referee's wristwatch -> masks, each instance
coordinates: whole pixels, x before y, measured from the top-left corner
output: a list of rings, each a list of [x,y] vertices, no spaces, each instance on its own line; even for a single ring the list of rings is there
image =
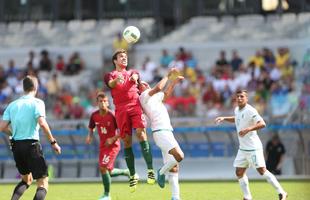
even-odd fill
[[[52,145],[53,145],[57,143],[57,141],[55,139],[51,142],[49,143]]]

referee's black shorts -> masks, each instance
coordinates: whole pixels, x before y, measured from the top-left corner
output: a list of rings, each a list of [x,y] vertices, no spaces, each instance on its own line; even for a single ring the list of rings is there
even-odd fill
[[[20,174],[23,175],[29,174],[31,172],[34,179],[36,179],[43,178],[48,176],[48,169],[46,161],[43,155],[43,153],[41,145],[38,141],[34,140],[13,140],[11,141],[12,145],[12,150],[16,164],[16,166]]]

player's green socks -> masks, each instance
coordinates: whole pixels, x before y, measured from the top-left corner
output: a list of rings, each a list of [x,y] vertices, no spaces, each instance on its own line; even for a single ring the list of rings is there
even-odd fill
[[[110,176],[113,177],[120,176],[121,175],[125,176],[129,176],[129,170],[127,169],[123,169],[115,168],[110,172]]]
[[[132,147],[128,147],[130,148],[125,148],[124,151],[125,158],[127,166],[130,172],[130,176],[132,176],[136,173],[135,170],[134,160],[134,156],[133,152]]]
[[[110,192],[111,178],[110,174],[109,173],[106,173],[101,175],[102,176],[102,180],[104,188],[104,195],[107,195],[108,196]]]
[[[142,151],[143,156],[146,162],[148,170],[149,169],[153,169],[152,156],[152,155],[149,143],[148,141],[143,141],[141,142],[140,143],[140,144]]]

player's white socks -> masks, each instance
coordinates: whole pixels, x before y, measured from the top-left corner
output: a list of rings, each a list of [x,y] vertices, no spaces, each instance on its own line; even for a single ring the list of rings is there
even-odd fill
[[[281,194],[285,193],[285,192],[278,181],[277,180],[275,176],[267,170],[266,170],[264,174],[263,175],[272,186],[276,189],[279,194]]]
[[[161,168],[159,172],[160,175],[164,174],[174,167],[174,166],[178,164],[178,161],[172,156],[170,156],[168,160]]]
[[[172,196],[173,197],[177,199],[180,199],[180,195],[179,182],[178,173],[170,172],[168,178],[169,183],[171,188]]]
[[[244,176],[242,178],[238,179],[240,186],[244,196],[244,198],[248,199],[252,199],[251,193],[249,187],[249,183],[248,178],[244,173]]]

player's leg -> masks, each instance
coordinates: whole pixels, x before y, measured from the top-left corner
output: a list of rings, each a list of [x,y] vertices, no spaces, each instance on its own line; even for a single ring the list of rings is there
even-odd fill
[[[28,159],[27,161],[28,156],[27,152],[29,148],[30,144],[29,144],[25,142],[18,141],[18,142],[12,140],[11,142],[13,155],[16,165],[17,168],[20,174],[22,175],[21,182],[18,183],[15,188],[12,195],[11,200],[18,200],[29,187],[31,184],[33,180],[32,175],[28,166]]]
[[[126,134],[125,137],[122,138],[124,146],[124,151],[125,159],[127,166],[129,170],[130,175],[129,184],[130,190],[131,192],[135,192],[136,188],[138,183],[139,177],[135,170],[135,161],[133,152],[132,147],[132,136],[128,134]]]
[[[179,178],[178,173],[179,169],[179,165],[177,165],[173,167],[170,171],[168,176],[168,180],[171,188],[172,196],[172,200],[180,200],[180,195]]]
[[[252,151],[251,159],[252,165],[255,166],[260,175],[261,175],[266,178],[267,181],[275,188],[279,195],[279,199],[281,200],[285,200],[287,198],[287,194],[283,189],[278,181],[274,175],[266,169],[266,166],[264,157],[263,150],[258,150],[253,152]]]
[[[163,155],[164,163],[164,164],[160,169],[158,172],[158,183],[160,187],[164,187],[164,177],[166,172],[167,172],[175,166],[184,159],[184,154],[178,144],[174,137],[172,132],[170,131],[163,130],[161,131],[157,131],[153,133],[153,137],[156,144],[161,150]]]
[[[125,169],[115,168],[114,169],[115,161],[120,150],[120,146],[119,146],[110,150],[109,153],[110,157],[107,169],[109,170],[109,173],[111,177],[122,176],[127,176],[129,179],[130,175],[129,169]]]
[[[184,154],[182,150],[181,150],[179,146],[172,148],[168,153],[173,156],[170,156],[168,157],[166,162],[161,168],[159,171],[159,173],[160,175],[164,174],[174,167],[175,166],[184,159]]]
[[[32,183],[33,180],[32,175],[30,172],[29,174],[23,175],[21,175],[21,182],[18,183],[15,188],[12,195],[11,200],[18,200],[29,187]]]
[[[47,176],[45,177],[36,179],[37,183],[37,189],[33,200],[44,200],[46,196],[48,189],[48,178]]]
[[[146,129],[144,128],[137,128],[136,131],[136,136],[140,143],[142,154],[147,165],[148,173],[147,183],[150,184],[154,184],[155,182],[155,174],[153,168],[152,155],[150,145],[147,139]]]
[[[236,168],[235,173],[238,179],[239,184],[242,191],[244,200],[252,200],[252,196],[249,187],[249,181],[247,176],[245,172],[249,165],[246,155],[248,153],[240,150],[239,149],[236,157],[234,161],[234,167]]]
[[[102,182],[104,189],[103,195],[98,199],[100,200],[109,200],[110,198],[110,191],[111,181],[111,177],[109,172],[106,166],[100,166],[100,170],[101,174]]]
[[[266,179],[268,182],[269,183],[275,188],[279,195],[279,200],[284,200],[286,199],[288,195],[287,194],[282,187],[274,175],[270,172],[264,167],[261,167],[257,168],[257,170],[259,173],[261,175],[266,178]]]

